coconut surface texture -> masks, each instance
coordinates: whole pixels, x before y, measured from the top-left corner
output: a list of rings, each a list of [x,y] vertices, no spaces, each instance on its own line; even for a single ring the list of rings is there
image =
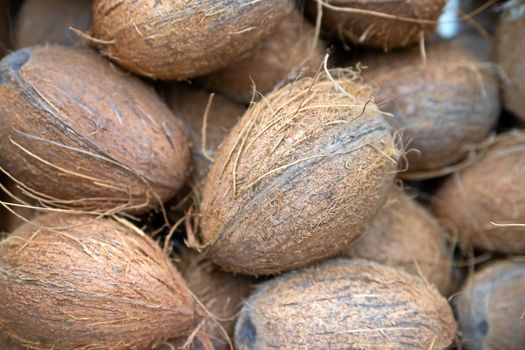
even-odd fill
[[[179,0],[169,1],[147,0],[141,1],[93,0],[93,34],[102,53],[134,73],[152,78],[168,80],[180,80],[208,73],[240,60],[262,40],[271,34],[275,27],[292,8],[292,0]]]
[[[523,187],[525,180],[525,132],[502,135],[489,149],[484,157],[473,165],[450,177],[437,192],[433,205],[433,211],[441,224],[457,237],[465,248],[474,247],[479,249],[506,253],[525,254],[525,198]]]
[[[245,59],[220,70],[213,72],[201,80],[204,85],[215,91],[220,92],[241,103],[248,103],[253,100],[259,100],[261,95],[265,95],[273,90],[301,77],[315,75],[323,60],[324,45],[321,40],[316,40],[314,27],[304,19],[302,13],[295,9],[281,21],[275,32]]]
[[[525,320],[523,314],[525,310],[525,262],[500,261],[492,263],[473,275],[466,283],[455,302],[460,330],[463,335],[463,343],[466,350],[494,350],[498,349],[515,350],[525,349]]]
[[[71,27],[83,31],[88,29],[91,24],[91,0],[77,0],[73,1],[65,0],[25,0],[15,20],[14,37],[14,48],[19,49],[36,45],[45,44],[58,44],[67,46],[71,46],[82,43],[82,39],[69,28]]]
[[[418,0],[412,1],[380,0],[307,0],[307,10],[314,16],[318,16],[318,2],[323,3],[322,16],[322,22],[325,29],[342,41],[364,46],[382,49],[386,51],[391,49],[405,47],[416,43],[421,39],[421,35],[428,35],[434,32],[439,17],[446,2],[445,0]]]
[[[448,295],[452,289],[451,273],[452,257],[446,243],[446,232],[440,227],[435,218],[400,189],[396,189],[390,194],[384,207],[368,227],[366,232],[347,249],[343,252],[344,256],[353,257],[376,261],[382,264],[402,269],[414,275],[425,278],[430,284],[435,285],[443,295]]]
[[[342,70],[330,72],[330,80],[325,72],[315,78],[304,78],[273,93],[251,107],[222,143],[210,169],[204,189],[201,218],[201,242],[213,262],[230,271],[256,275],[271,274],[299,267],[336,255],[362,233],[368,223],[382,206],[392,186],[396,170],[398,153],[388,124],[372,102],[368,87],[357,83],[347,77]]]
[[[362,71],[366,82],[378,88],[373,97],[381,110],[394,114],[394,118],[388,119],[394,128],[400,131],[404,145],[407,149],[408,172],[435,170],[450,165],[466,156],[472,145],[485,139],[498,120],[500,110],[498,77],[492,65],[484,62],[469,50],[450,43],[434,43],[427,47],[427,58],[425,66],[421,58],[420,51],[416,49],[362,58],[362,63],[369,68]]]
[[[352,349],[404,349],[409,350],[446,349],[453,341],[456,330],[456,324],[450,307],[445,299],[433,288],[429,286],[421,279],[399,270],[363,260],[335,259],[316,266],[288,273],[260,285],[254,294],[245,303],[235,328],[235,342],[237,350],[282,349],[331,349],[335,350]]]
[[[109,213],[124,211],[140,213],[159,206],[178,191],[187,177],[190,155],[188,143],[179,122],[152,89],[137,79],[123,72],[90,50],[51,46],[19,50],[0,61],[0,146],[3,151],[0,155],[0,166],[21,184],[25,191],[48,205]]]
[[[525,3],[520,0],[507,1],[505,12],[501,15],[499,24],[496,33],[496,61],[504,74],[502,81],[503,99],[504,107],[516,115],[525,122],[525,63],[523,59],[525,55],[525,40],[523,40],[523,34],[525,31]]]
[[[0,307],[0,329],[17,342],[32,349],[148,349],[171,338],[189,335],[204,318],[198,315],[197,307],[182,278],[156,243],[132,226],[108,219],[96,219],[90,216],[76,216],[61,214],[48,214],[40,217],[22,226],[0,244],[0,293],[2,300]]]

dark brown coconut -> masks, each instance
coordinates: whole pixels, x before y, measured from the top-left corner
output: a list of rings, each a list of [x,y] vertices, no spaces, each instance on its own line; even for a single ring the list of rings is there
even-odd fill
[[[262,284],[247,301],[241,312],[235,331],[235,345],[238,350],[289,349],[396,349],[418,350],[445,349],[451,344],[455,336],[456,324],[447,301],[435,290],[419,278],[398,270],[363,260],[336,259],[311,268],[288,273]]]
[[[153,78],[170,80],[175,79],[179,80],[205,74],[224,67],[241,59],[262,40],[268,36],[291,8],[291,0],[267,0],[263,1],[241,0],[177,0],[169,1],[147,0],[140,1],[94,0],[93,34],[102,53],[106,55],[134,73]]]
[[[424,66],[419,49],[395,52],[384,55],[369,56],[362,59],[362,63],[368,67],[363,73],[366,82],[378,86],[374,96],[381,110],[395,115],[388,121],[401,132],[403,143],[407,149],[408,172],[422,171],[439,169],[458,161],[465,157],[472,145],[481,141],[486,137],[497,121],[500,111],[498,77],[493,65],[484,62],[470,51],[450,43],[434,43],[427,48],[427,60]]]
[[[452,284],[451,277],[452,256],[446,245],[446,235],[444,231],[430,214],[407,195],[400,190],[394,190],[387,199],[387,203],[368,227],[366,232],[353,244],[343,252],[344,256],[360,258],[376,261],[382,264],[402,269],[412,274],[425,278],[430,284],[435,285],[443,295],[448,295],[451,291]]]
[[[420,40],[421,34],[428,35],[434,32],[438,19],[445,4],[446,0],[421,0],[409,1],[387,0],[325,0],[320,3],[324,3],[322,11],[322,22],[325,29],[343,41],[365,46],[379,48],[386,50],[412,45]],[[318,0],[308,0],[307,8],[312,15],[317,15]],[[381,15],[391,17],[382,19]]]
[[[0,293],[2,300],[0,307],[0,330],[19,343],[33,349],[148,349],[171,338],[190,335],[203,319],[182,278],[159,247],[144,234],[130,226],[108,219],[96,219],[90,216],[73,216],[61,214],[43,215],[22,226],[0,244]]]
[[[91,0],[25,0],[16,18],[14,32],[14,48],[19,49],[36,45],[49,43],[70,46],[81,43],[81,38],[68,28],[72,27],[82,31],[89,29],[91,22]]]
[[[241,103],[248,103],[253,99],[258,100],[261,95],[265,95],[274,89],[284,85],[289,81],[293,81],[303,76],[314,76],[321,64],[323,59],[324,45],[316,39],[314,27],[306,21],[298,10],[294,10],[281,22],[273,34],[261,44],[259,48],[253,51],[248,58],[212,73],[201,80],[204,85],[215,91],[220,92]],[[253,94],[255,89],[258,94]]]
[[[490,264],[472,276],[467,282],[455,302],[460,330],[463,337],[464,348],[470,350],[497,350],[501,349],[510,350],[520,350],[525,349],[525,263],[506,261],[501,261]]]
[[[19,181],[27,191],[47,204],[54,206],[114,212],[123,211],[144,212],[170,198],[184,183],[190,158],[188,144],[178,121],[154,92],[140,81],[122,72],[92,51],[85,49],[74,49],[55,46],[20,50],[6,57],[0,64],[0,146],[3,151],[0,155],[0,166]]]
[[[525,254],[525,193],[522,188],[525,181],[525,133],[517,133],[501,137],[488,151],[484,157],[475,164],[450,177],[443,185],[437,193],[433,206],[433,211],[440,222],[467,248],[473,246],[480,249],[508,253]]]
[[[345,77],[341,71],[332,71],[330,80],[325,72],[315,79],[304,78],[273,93],[251,107],[222,143],[212,165],[203,191],[202,218],[202,242],[208,256],[226,270],[254,275],[275,273],[303,266],[336,255],[358,237],[383,204],[393,184],[398,154],[388,124],[372,102],[368,88]]]

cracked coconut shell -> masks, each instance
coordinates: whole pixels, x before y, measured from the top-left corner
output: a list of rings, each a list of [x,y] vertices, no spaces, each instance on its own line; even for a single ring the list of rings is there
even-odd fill
[[[183,0],[162,1],[154,0],[132,1],[110,0],[93,0],[93,36],[102,53],[134,73],[152,78],[168,80],[180,80],[208,73],[226,66],[242,59],[262,40],[269,36],[281,20],[292,9],[292,2],[288,0]]]
[[[336,259],[316,266],[288,273],[260,285],[256,291],[247,301],[240,314],[235,331],[235,346],[239,350],[287,349],[291,350],[346,349],[366,349],[375,350],[398,349],[411,350],[446,349],[455,338],[456,324],[450,306],[440,294],[421,279],[398,270],[363,260]]]
[[[496,262],[490,264],[474,274],[471,278],[467,280],[463,289],[455,299],[455,304],[460,330],[463,336],[463,344],[465,349],[470,350],[520,350],[525,349],[525,262],[514,262],[509,260]]]
[[[140,213],[159,206],[177,192],[186,179],[190,157],[188,143],[179,122],[155,93],[141,81],[123,72],[90,50],[50,46],[19,50],[0,61],[0,149],[0,166],[20,183],[27,192],[48,205],[94,211],[117,212],[124,211]]]
[[[19,343],[32,349],[91,349],[95,350],[116,349],[149,349],[171,338],[189,336],[204,319],[180,275],[156,243],[130,224],[109,219],[61,214],[48,214],[40,217],[22,226],[0,244],[0,294],[2,298],[0,305],[0,331]]]
[[[222,143],[211,167],[204,187],[201,217],[201,243],[211,260],[226,270],[254,275],[272,274],[306,265],[336,255],[360,235],[382,206],[394,182],[398,153],[388,124],[371,101],[368,87],[357,83],[345,76],[343,70],[333,70],[329,78],[325,72],[315,79],[304,78],[269,95],[264,100],[252,105]]]

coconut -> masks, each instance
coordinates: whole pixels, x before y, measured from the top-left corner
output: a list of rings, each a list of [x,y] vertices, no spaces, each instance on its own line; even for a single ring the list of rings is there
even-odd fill
[[[159,205],[176,193],[185,181],[190,157],[188,144],[179,122],[155,93],[140,81],[122,72],[90,50],[51,46],[19,50],[0,61],[0,146],[3,151],[0,155],[0,166],[20,183],[24,190],[48,205],[94,211],[117,212],[121,211],[144,212]]]
[[[235,345],[238,350],[279,349],[383,349],[446,349],[454,339],[456,327],[452,312],[446,300],[433,288],[429,286],[421,279],[398,270],[364,260],[335,259],[313,267],[285,274],[260,285],[254,294],[245,303],[235,328]]]
[[[490,64],[486,64],[469,50],[444,42],[428,46],[426,63],[422,62],[420,51],[416,49],[366,57],[362,59],[363,64],[368,67],[363,73],[365,81],[378,87],[374,97],[382,110],[393,114],[394,118],[389,119],[390,123],[401,132],[403,143],[409,150],[406,155],[409,173],[440,169],[456,162],[466,156],[473,144],[478,143],[485,139],[496,123],[500,112],[498,76]]]
[[[313,76],[317,71],[323,59],[324,44],[316,38],[314,27],[306,21],[298,10],[294,10],[280,23],[275,32],[245,59],[220,70],[214,72],[200,80],[204,85],[213,90],[220,92],[241,103],[248,103],[253,99],[258,99],[259,95],[264,95],[283,85],[288,81],[293,81],[303,76]],[[254,95],[254,88],[258,93]]]
[[[263,1],[241,0],[178,0],[161,2],[157,0],[131,1],[109,0],[94,0],[93,9],[93,35],[102,53],[134,73],[152,78],[171,80],[176,79],[180,80],[208,73],[240,60],[262,40],[271,34],[274,29],[291,8],[292,4],[291,0],[267,0]]]
[[[424,278],[431,284],[435,285],[443,295],[448,295],[451,291],[452,284],[451,277],[451,254],[446,245],[445,232],[428,212],[407,195],[400,190],[394,190],[389,196],[385,205],[378,215],[368,227],[366,232],[359,239],[343,252],[344,256],[361,258],[376,261],[382,264],[402,269],[410,273]]]
[[[61,214],[51,214],[41,216],[22,226],[0,244],[0,293],[2,300],[0,307],[0,330],[17,342],[32,349],[143,349],[150,348],[171,338],[189,336],[205,319],[179,273],[171,264],[169,259],[151,239],[130,224],[109,219],[99,219],[89,216],[77,216]]]
[[[525,262],[499,261],[490,264],[474,274],[467,282],[455,301],[459,325],[463,339],[464,349],[475,350],[481,349],[486,350],[504,349],[509,350],[521,350],[525,348]]]
[[[71,27],[80,30],[87,30],[91,24],[91,0],[77,0],[73,1],[65,0],[25,0],[16,18],[14,32],[14,47],[17,49],[36,45],[49,43],[70,46],[81,43],[79,36],[69,29]]]
[[[314,79],[304,78],[273,93],[251,107],[222,143],[211,167],[204,187],[201,217],[201,242],[213,262],[230,271],[256,275],[271,274],[299,267],[336,255],[361,234],[383,204],[394,182],[398,153],[388,124],[372,102],[368,87],[359,84],[345,76],[342,69],[321,74]]]
[[[308,0],[306,9],[314,16],[318,15],[319,4],[323,4],[322,15],[323,27],[341,40],[364,46],[382,49],[386,51],[390,49],[408,46],[418,42],[424,35],[432,34],[435,30],[438,19],[446,2],[445,0],[422,0],[410,1],[384,0]]]
[[[502,81],[503,99],[504,107],[520,118],[525,122],[525,66],[522,59],[525,55],[525,40],[523,40],[523,34],[525,31],[525,2],[518,0],[512,0],[505,3],[506,10],[502,15],[496,33],[496,60],[503,73]]]
[[[525,182],[525,132],[502,135],[485,153],[484,157],[475,164],[450,177],[437,192],[433,205],[433,210],[440,223],[449,230],[451,234],[455,235],[465,248],[474,247],[482,250],[520,254],[525,254],[525,194],[522,187]]]

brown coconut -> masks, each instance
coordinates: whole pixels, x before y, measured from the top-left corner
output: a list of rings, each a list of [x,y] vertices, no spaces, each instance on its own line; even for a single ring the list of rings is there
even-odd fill
[[[93,35],[102,53],[134,73],[152,78],[170,80],[175,79],[180,80],[208,73],[240,60],[262,40],[271,34],[274,29],[286,14],[291,10],[292,4],[291,0],[267,0],[263,1],[241,0],[177,0],[169,1],[147,0],[140,1],[94,0],[93,7]]]
[[[369,56],[362,59],[362,63],[369,68],[363,71],[365,81],[377,87],[374,97],[381,109],[394,115],[389,121],[401,134],[403,143],[407,149],[408,173],[440,169],[459,161],[467,155],[473,144],[478,143],[485,139],[496,123],[500,112],[498,77],[496,71],[491,64],[486,63],[469,50],[446,42],[430,44],[426,51],[427,58],[425,65],[422,61],[419,49],[395,52],[384,55]]]
[[[446,300],[433,288],[429,286],[421,279],[399,270],[363,260],[336,259],[313,267],[288,273],[260,285],[257,290],[245,303],[235,329],[235,344],[237,350],[288,349],[399,349],[414,350],[445,349],[451,344],[455,336],[456,324],[451,310]]]
[[[82,43],[81,37],[68,28],[71,27],[83,31],[88,29],[91,24],[91,0],[25,0],[15,20],[14,37],[14,48],[19,49],[36,45],[45,44],[58,44],[67,46],[71,46]]]
[[[468,350],[497,350],[501,349],[510,350],[520,350],[525,349],[525,262],[500,261],[490,264],[474,274],[465,284],[463,289],[455,300],[455,302],[460,330],[463,337],[464,348]]]
[[[213,262],[230,271],[256,275],[271,274],[303,266],[336,255],[358,237],[383,204],[393,184],[398,155],[389,126],[371,100],[368,88],[349,79],[340,70],[322,74],[315,79],[305,78],[274,92],[251,107],[222,143],[211,167],[203,192],[201,236],[202,243]]]
[[[446,245],[446,234],[429,212],[400,190],[394,190],[389,196],[385,205],[368,227],[366,232],[354,243],[343,252],[344,256],[360,258],[376,261],[382,264],[402,269],[412,274],[425,278],[430,284],[435,285],[443,295],[449,295],[452,286],[451,275],[452,256]]]
[[[479,249],[506,253],[525,254],[525,193],[522,188],[525,181],[525,133],[521,132],[500,137],[488,150],[483,158],[473,165],[451,176],[437,192],[433,205],[433,210],[440,223],[456,236],[466,249],[472,246]]]
[[[324,44],[316,39],[314,27],[306,21],[298,10],[294,10],[285,18],[281,22],[273,34],[267,39],[245,59],[220,70],[214,72],[200,80],[204,85],[215,91],[220,92],[241,103],[248,103],[254,99],[258,100],[261,95],[265,95],[274,89],[283,86],[289,81],[293,81],[303,76],[314,76],[323,61]]]
[[[496,61],[503,72],[502,79],[503,103],[505,108],[513,113],[525,122],[525,65],[523,61],[525,54],[525,41],[522,34],[525,33],[525,3],[520,0],[511,0],[505,4],[506,10],[501,16],[500,22],[496,32]]]
[[[323,27],[341,40],[364,46],[382,49],[386,51],[395,48],[405,47],[416,43],[421,39],[421,35],[431,35],[435,30],[438,19],[446,2],[445,0],[421,0],[409,1],[387,0],[307,0],[307,8],[313,16],[317,16],[319,3],[323,3],[322,16]]]
[[[190,157],[188,144],[179,122],[154,92],[140,81],[124,73],[90,50],[51,46],[20,50],[4,58],[0,64],[0,146],[3,151],[0,155],[0,166],[22,184],[25,190],[43,202],[54,206],[113,212],[123,211],[144,212],[159,205],[176,193],[185,181]]]
[[[182,278],[156,243],[131,225],[109,219],[99,219],[89,216],[76,216],[61,214],[48,214],[22,226],[0,244],[0,293],[2,300],[0,307],[0,330],[17,342],[32,349],[148,349],[171,338],[190,335],[204,319]]]

